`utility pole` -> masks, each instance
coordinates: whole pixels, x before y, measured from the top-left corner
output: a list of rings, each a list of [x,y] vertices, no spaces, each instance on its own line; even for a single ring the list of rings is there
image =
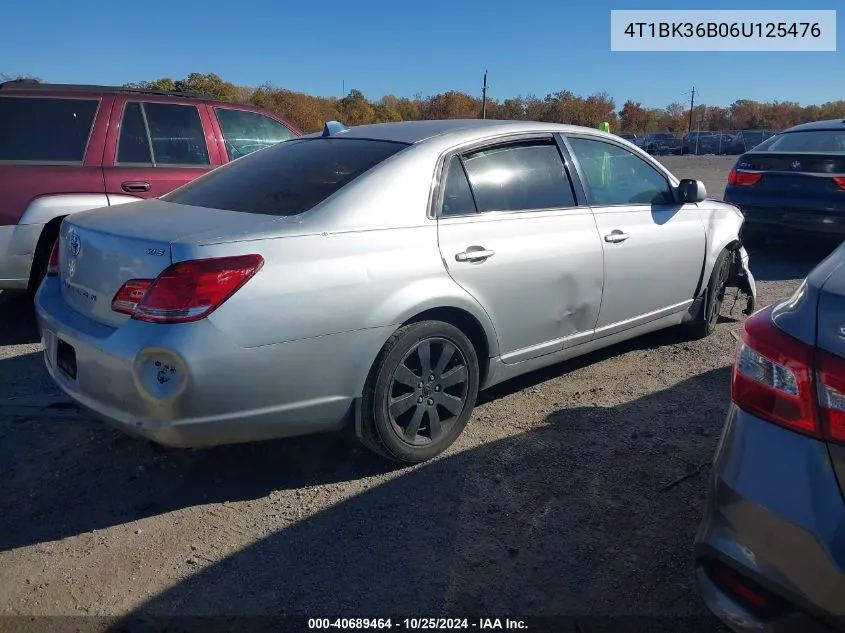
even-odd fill
[[[483,77],[482,100],[482,119],[486,119],[486,106],[487,84],[487,76],[488,72],[486,69]]]
[[[341,97],[345,97],[346,96],[345,87],[345,80],[346,79],[342,80],[342,93]]]
[[[693,118],[693,114],[695,94],[695,87],[693,87],[691,93],[690,109],[689,120],[688,133],[692,133]]]

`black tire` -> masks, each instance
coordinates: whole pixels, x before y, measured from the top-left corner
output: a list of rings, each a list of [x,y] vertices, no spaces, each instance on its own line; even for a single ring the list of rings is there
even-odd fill
[[[697,339],[704,338],[713,333],[717,324],[727,287],[727,283],[730,276],[731,262],[731,256],[727,250],[723,250],[718,257],[714,265],[705,293],[705,299],[699,315],[691,325],[693,337]]]
[[[401,327],[385,344],[371,371],[362,399],[362,443],[368,448],[395,461],[408,464],[424,462],[436,456],[451,446],[465,428],[474,407],[479,388],[479,365],[474,346],[463,332],[450,324],[438,321],[421,321]]]

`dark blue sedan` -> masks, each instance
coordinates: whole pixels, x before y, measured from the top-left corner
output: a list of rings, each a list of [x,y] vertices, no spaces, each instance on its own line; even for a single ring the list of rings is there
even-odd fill
[[[845,243],[809,274],[792,297],[752,315],[745,323],[732,373],[731,402],[724,430],[716,452],[704,517],[694,545],[698,587],[708,607],[735,631],[798,632],[845,630],[845,405]]]
[[[739,157],[729,176],[724,198],[740,208],[745,218],[743,241],[747,244],[764,241],[767,237],[789,237],[814,236],[841,241],[845,236],[845,120],[827,120],[795,126],[773,136]]]

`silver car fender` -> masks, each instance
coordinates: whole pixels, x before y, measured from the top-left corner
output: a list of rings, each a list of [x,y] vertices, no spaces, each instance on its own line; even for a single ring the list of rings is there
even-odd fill
[[[477,300],[446,275],[444,270],[444,276],[418,280],[401,288],[388,296],[373,309],[371,321],[376,322],[389,322],[398,327],[424,313],[436,310],[458,310],[472,317],[482,329],[487,342],[488,356],[492,358],[499,355],[499,347],[496,332],[490,317]]]

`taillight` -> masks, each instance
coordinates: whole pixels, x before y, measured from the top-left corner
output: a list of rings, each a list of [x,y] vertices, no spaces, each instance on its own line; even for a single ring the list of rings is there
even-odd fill
[[[841,189],[845,190],[845,177],[833,177],[833,180],[836,185]]]
[[[729,174],[728,182],[730,185],[747,186],[753,185],[760,181],[763,174],[759,172],[751,172],[739,170],[733,168]]]
[[[59,242],[58,237],[53,246],[48,262],[46,276],[57,276],[59,273]]]
[[[816,372],[819,416],[823,433],[831,441],[845,442],[845,360],[826,352],[817,351]]]
[[[116,301],[121,300],[120,306],[128,308],[134,298],[143,293],[131,311],[132,319],[158,323],[180,323],[196,321],[206,317],[226,301],[262,267],[264,260],[259,254],[187,261],[171,265],[154,280],[131,280],[119,290],[112,303],[114,310]]]
[[[771,320],[772,309],[768,308],[755,314],[746,321],[738,348],[732,376],[732,399],[740,408],[797,431],[816,437],[821,437],[815,414],[815,398],[812,381],[813,348],[782,332]]]
[[[120,313],[129,314],[133,314],[138,304],[143,298],[153,282],[153,280],[145,279],[134,279],[126,282],[118,291],[112,301],[111,306],[112,310]]]

